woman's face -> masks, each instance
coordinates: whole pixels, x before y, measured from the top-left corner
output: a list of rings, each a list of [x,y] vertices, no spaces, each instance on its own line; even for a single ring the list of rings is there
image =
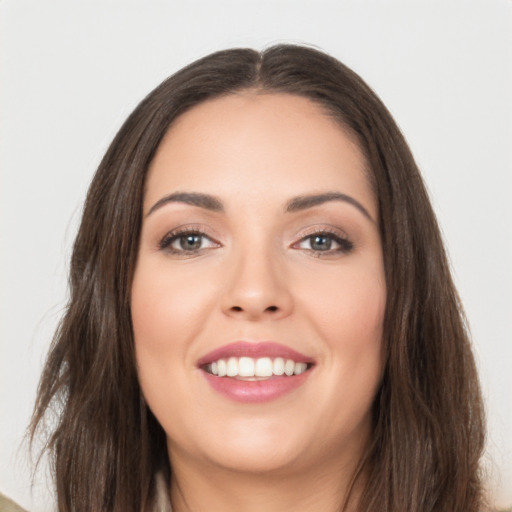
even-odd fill
[[[382,331],[386,292],[376,199],[365,173],[365,160],[353,138],[309,100],[291,95],[241,93],[206,102],[185,113],[172,126],[157,151],[147,177],[141,238],[131,297],[136,354],[140,383],[147,403],[167,434],[169,455],[174,466],[200,464],[241,471],[306,471],[319,463],[327,468],[351,465],[359,457],[370,433],[370,410],[382,373]]]

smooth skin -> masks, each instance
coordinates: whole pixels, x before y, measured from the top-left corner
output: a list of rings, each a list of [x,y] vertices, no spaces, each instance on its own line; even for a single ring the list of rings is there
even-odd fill
[[[170,484],[173,511],[339,511],[357,464],[370,440],[370,408],[382,376],[382,334],[386,295],[377,201],[367,175],[365,160],[354,138],[310,100],[297,96],[249,91],[202,103],[180,117],[167,132],[148,171],[143,209],[144,215],[138,258],[132,286],[131,304],[139,378],[146,401],[167,434],[168,452],[173,470]],[[316,363],[303,385],[271,402],[246,404],[233,401],[211,389],[196,361],[212,350],[238,340],[279,342],[312,357]],[[291,202],[306,195],[341,194],[332,199],[286,211]],[[175,193],[212,195],[214,199],[198,200],[164,199]]]

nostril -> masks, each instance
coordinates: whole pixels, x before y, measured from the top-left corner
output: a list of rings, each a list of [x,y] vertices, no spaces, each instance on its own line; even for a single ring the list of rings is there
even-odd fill
[[[235,306],[231,306],[229,309],[230,312],[235,313],[241,313],[245,312],[251,315],[255,313],[275,313],[281,310],[280,306],[272,305],[267,307],[262,310],[257,307],[254,311],[251,307]]]

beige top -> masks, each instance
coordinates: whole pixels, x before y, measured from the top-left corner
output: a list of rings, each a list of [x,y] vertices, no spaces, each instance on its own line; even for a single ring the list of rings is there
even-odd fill
[[[156,478],[156,495],[155,512],[172,512],[169,494],[169,489],[164,477],[160,472]]]
[[[0,494],[0,512],[26,512],[26,510],[17,505],[14,501],[11,500],[1,493]]]
[[[172,510],[168,494],[168,490],[163,477],[159,476],[157,483],[157,500],[155,508],[155,512],[172,512]],[[0,494],[0,512],[28,512],[19,506],[14,502],[1,493]],[[503,510],[502,512],[512,512],[512,508]]]

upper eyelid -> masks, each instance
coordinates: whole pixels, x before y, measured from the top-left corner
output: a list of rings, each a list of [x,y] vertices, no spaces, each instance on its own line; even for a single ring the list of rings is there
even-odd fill
[[[177,235],[187,233],[195,233],[203,235],[212,238],[218,237],[219,235],[216,231],[210,227],[200,223],[186,223],[175,227],[171,229],[166,230],[164,235],[160,238],[163,239],[169,236]]]
[[[326,233],[334,235],[340,238],[346,239],[350,239],[349,235],[342,229],[333,225],[323,224],[310,226],[300,231],[297,237],[300,240],[309,236],[316,234]]]

